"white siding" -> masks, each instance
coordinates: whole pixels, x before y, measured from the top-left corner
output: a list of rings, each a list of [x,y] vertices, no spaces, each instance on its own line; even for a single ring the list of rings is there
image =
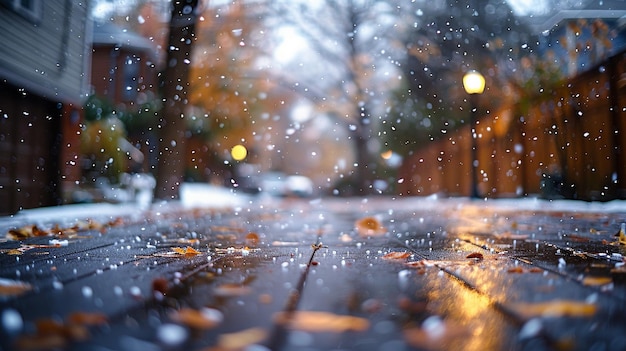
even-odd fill
[[[40,21],[35,23],[4,6],[0,6],[0,72],[0,76],[13,84],[27,89],[54,101],[71,102],[79,102],[86,92],[87,82],[85,78],[88,72],[89,52],[86,37],[89,33],[88,2],[68,0],[42,0],[42,15]]]

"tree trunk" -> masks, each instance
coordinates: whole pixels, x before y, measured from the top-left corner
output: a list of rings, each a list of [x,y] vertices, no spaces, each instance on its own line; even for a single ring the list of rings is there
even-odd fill
[[[358,125],[357,129],[353,131],[352,136],[354,140],[355,152],[357,166],[355,168],[353,175],[353,182],[356,187],[355,191],[357,195],[369,195],[372,191],[372,178],[375,166],[372,162],[369,147],[369,143],[372,137],[371,128],[369,120],[370,117],[366,107],[359,107],[358,112]]]
[[[354,170],[353,177],[356,195],[366,195],[370,193],[371,189],[371,170],[370,160],[368,149],[368,141],[369,139],[364,130],[356,130],[353,134],[355,148],[356,160],[357,165]]]
[[[192,46],[195,39],[194,33],[196,21],[196,11],[199,0],[173,0],[172,5],[169,39],[167,51],[166,66],[162,74],[160,83],[163,105],[160,114],[157,129],[159,136],[159,154],[156,177],[157,183],[155,196],[159,199],[177,199],[180,185],[184,176],[186,156],[186,128],[184,114],[189,86],[188,77],[190,65]]]

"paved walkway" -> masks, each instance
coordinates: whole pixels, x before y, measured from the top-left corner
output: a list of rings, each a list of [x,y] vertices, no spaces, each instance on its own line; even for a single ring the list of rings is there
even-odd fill
[[[260,200],[234,202],[225,207],[206,204],[194,208],[170,203],[144,211],[132,207],[108,206],[70,207],[56,210],[27,211],[13,218],[0,218],[0,228],[8,239],[0,243],[0,350],[68,349],[73,350],[575,350],[626,350],[626,271],[620,237],[615,236],[626,219],[626,207],[622,201],[603,204],[558,201],[522,200],[472,201],[465,199],[412,198],[384,199]]]

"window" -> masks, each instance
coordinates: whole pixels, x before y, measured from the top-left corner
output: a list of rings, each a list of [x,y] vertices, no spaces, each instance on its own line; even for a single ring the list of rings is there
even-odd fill
[[[42,17],[42,7],[43,3],[42,0],[0,0],[0,2],[29,21],[35,23],[39,23]]]

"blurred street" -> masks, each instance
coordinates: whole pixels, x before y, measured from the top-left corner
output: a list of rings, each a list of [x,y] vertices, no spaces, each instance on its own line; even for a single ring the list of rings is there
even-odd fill
[[[626,219],[626,206],[622,200],[605,203],[527,199],[473,201],[466,198],[409,197],[332,198],[306,199],[248,197],[213,188],[203,193],[197,188],[179,202],[157,203],[145,211],[131,205],[91,205],[29,210],[0,219],[1,230],[7,235],[0,244],[0,350],[68,349],[73,350],[588,350],[626,350],[626,271],[623,257],[625,236],[616,236]]]

